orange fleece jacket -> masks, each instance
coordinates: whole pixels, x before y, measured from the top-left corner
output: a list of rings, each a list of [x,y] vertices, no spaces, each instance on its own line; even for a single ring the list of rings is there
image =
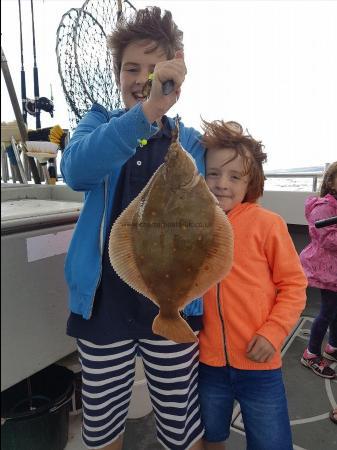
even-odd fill
[[[211,366],[223,366],[227,364],[239,369],[258,370],[268,370],[281,367],[281,359],[280,350],[285,339],[296,323],[305,306],[307,282],[297,253],[287,229],[287,225],[281,217],[255,203],[243,203],[236,206],[228,215],[234,234],[234,254],[232,270],[218,285],[212,287],[204,296],[204,329],[199,333],[200,345],[200,361]],[[276,351],[270,362],[260,363],[249,360],[246,355],[247,345],[256,333],[263,336],[271,342]]]

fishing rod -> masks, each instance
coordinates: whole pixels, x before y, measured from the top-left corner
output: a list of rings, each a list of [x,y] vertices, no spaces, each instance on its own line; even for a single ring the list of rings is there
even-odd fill
[[[21,0],[18,0],[19,12],[20,34],[20,39],[21,61],[21,87],[22,109],[22,113],[25,124],[27,124],[27,116],[26,103],[27,99],[26,94],[26,82],[24,65],[23,48],[22,27],[22,23],[21,4]]]
[[[39,92],[39,83],[38,70],[36,58],[35,26],[34,9],[33,0],[31,0],[31,9],[32,27],[33,49],[33,57],[34,63],[33,67],[34,87],[34,106],[29,103],[26,103],[26,107],[33,110],[35,116],[36,122],[36,131],[41,130],[41,118],[40,120],[41,109],[45,111],[50,113],[52,118],[54,109],[53,101],[45,97],[40,97]],[[56,167],[54,159],[49,159],[49,167],[47,171],[47,167],[46,162],[42,164],[43,173],[47,183],[50,184],[50,179],[56,180]]]
[[[26,104],[27,100],[26,91],[26,81],[24,65],[23,47],[22,28],[22,21],[21,4],[21,0],[18,0],[19,12],[20,35],[20,40],[21,62],[21,89],[22,111],[23,121],[27,126],[27,115]],[[31,172],[29,163],[28,158],[24,153],[23,158],[25,170],[27,178],[30,182],[31,179]]]
[[[41,128],[40,113],[40,109],[38,104],[39,94],[39,88],[38,69],[36,59],[36,54],[35,33],[34,12],[33,0],[31,0],[31,6],[32,26],[33,48],[33,52],[34,64],[33,68],[34,84],[34,89],[35,109],[36,125],[36,129]]]
[[[27,113],[36,117],[36,128],[41,128],[40,115],[41,110],[48,112],[53,117],[54,106],[52,92],[50,101],[47,97],[39,97],[39,84],[38,71],[36,59],[35,29],[34,9],[32,0],[31,1],[32,24],[33,46],[34,68],[33,67],[34,87],[34,99],[27,98],[26,89],[26,81],[24,63],[22,23],[21,0],[18,0],[19,10],[20,34],[21,60],[21,83],[22,105],[22,112],[25,124],[27,124]]]
[[[28,135],[26,126],[24,122],[20,107],[16,94],[15,90],[11,76],[6,58],[1,46],[1,67],[12,105],[14,112],[17,124],[20,132],[22,143],[25,149],[25,143],[27,139]],[[35,183],[40,185],[41,181],[35,162],[33,158],[29,158],[29,164],[33,177]]]

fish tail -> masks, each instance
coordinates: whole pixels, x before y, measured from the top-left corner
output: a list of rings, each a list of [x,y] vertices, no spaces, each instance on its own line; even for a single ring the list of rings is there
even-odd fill
[[[177,343],[188,343],[197,342],[198,340],[196,336],[193,331],[187,323],[181,316],[177,315],[177,317],[164,317],[160,312],[155,318],[153,322],[152,329],[153,333],[157,334],[169,340],[171,340]]]

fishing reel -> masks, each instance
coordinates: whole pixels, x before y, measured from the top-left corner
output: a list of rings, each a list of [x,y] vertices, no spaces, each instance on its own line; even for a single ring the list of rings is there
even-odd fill
[[[54,108],[54,106],[53,101],[45,97],[39,97],[37,100],[29,99],[26,100],[25,105],[25,109],[30,115],[35,116],[36,116],[36,111],[38,110],[42,110],[49,113],[53,118]]]

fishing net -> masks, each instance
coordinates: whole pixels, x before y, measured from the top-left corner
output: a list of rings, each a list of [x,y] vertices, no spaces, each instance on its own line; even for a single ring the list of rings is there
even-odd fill
[[[78,122],[90,108],[93,102],[98,102],[109,110],[121,107],[121,103],[117,87],[114,79],[111,54],[107,48],[106,41],[107,37],[114,29],[118,20],[122,17],[128,18],[136,8],[127,0],[86,0],[81,8],[72,8],[63,15],[57,30],[56,50],[59,73],[69,112],[70,127],[74,128]]]

